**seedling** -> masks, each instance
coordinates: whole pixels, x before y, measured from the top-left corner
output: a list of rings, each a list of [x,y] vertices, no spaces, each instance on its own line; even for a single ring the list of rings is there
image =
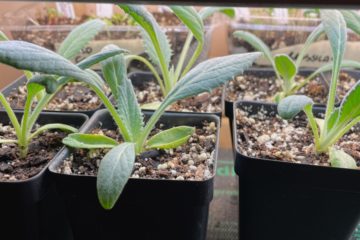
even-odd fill
[[[288,96],[279,103],[278,108],[278,112],[280,116],[286,119],[290,119],[297,115],[300,111],[304,111],[307,117],[314,136],[315,149],[317,153],[328,152],[332,166],[351,168],[357,167],[354,159],[343,151],[332,147],[335,143],[355,125],[360,121],[360,81],[352,87],[342,101],[339,107],[335,107],[335,101],[337,82],[344,55],[347,38],[347,32],[346,23],[341,13],[335,10],[325,10],[321,12],[322,24],[325,32],[330,42],[333,57],[331,82],[325,116],[325,119],[316,119],[313,114],[313,102],[311,98],[301,95]]]
[[[254,53],[240,54],[211,59],[201,63],[188,72],[173,88],[145,125],[142,114],[136,99],[134,90],[127,76],[125,58],[123,54],[113,56],[102,61],[102,69],[105,81],[111,90],[116,102],[117,109],[103,91],[103,82],[98,74],[89,70],[83,70],[69,61],[55,53],[30,43],[15,41],[7,41],[0,44],[0,61],[15,67],[45,74],[65,76],[59,79],[53,78],[46,78],[35,82],[47,88],[52,88],[57,86],[67,79],[75,79],[88,85],[99,97],[109,111],[123,138],[125,143],[119,143],[112,139],[99,135],[91,136],[87,134],[73,134],[64,139],[64,143],[72,147],[93,149],[94,148],[110,148],[111,150],[106,154],[101,162],[97,179],[98,194],[101,205],[106,209],[112,209],[132,172],[136,155],[148,149],[157,148],[162,149],[173,148],[184,143],[193,132],[193,128],[182,126],[163,131],[149,139],[149,134],[168,106],[177,101],[218,87],[235,76],[242,73],[246,69],[259,57],[261,53]],[[107,47],[99,54],[118,53],[122,50],[113,45]]]
[[[25,158],[28,152],[28,146],[32,139],[47,130],[56,128],[71,132],[77,132],[75,128],[62,124],[49,124],[43,126],[32,133],[35,124],[41,112],[47,104],[64,85],[75,79],[71,77],[57,77],[60,76],[67,76],[66,73],[70,69],[65,69],[61,72],[61,68],[67,66],[59,64],[56,71],[49,69],[52,75],[38,74],[34,74],[31,72],[42,72],[40,70],[45,67],[55,67],[47,62],[40,62],[35,52],[40,51],[44,54],[53,54],[53,52],[29,43],[18,41],[8,41],[7,37],[2,33],[0,33],[1,39],[5,41],[0,43],[0,62],[16,67],[23,70],[29,79],[27,86],[27,96],[24,108],[24,113],[21,122],[19,122],[4,95],[0,92],[0,101],[8,115],[15,130],[17,139],[1,139],[0,143],[4,144],[9,143],[14,143],[18,144],[21,158]],[[96,20],[86,23],[76,28],[65,40],[59,49],[59,53],[65,57],[70,59],[74,57],[83,47],[99,30],[103,23]],[[118,50],[101,53],[91,56],[79,63],[76,68],[87,69],[105,59],[120,53],[123,50]],[[34,65],[31,71],[27,71],[27,66]],[[34,107],[33,105],[37,99],[37,103]],[[68,60],[66,64],[71,64]],[[7,58],[11,55],[13,58]],[[45,83],[45,85],[40,84]]]
[[[172,65],[171,64],[172,51],[166,34],[163,32],[153,16],[144,7],[133,5],[125,5],[121,4],[120,6],[127,14],[131,16],[136,23],[140,26],[146,51],[149,56],[151,62],[140,56],[130,55],[126,56],[127,60],[136,60],[140,61],[146,65],[154,75],[158,82],[164,97],[168,95],[175,86],[178,81],[187,74],[194,65],[202,52],[205,42],[205,30],[203,21],[214,13],[217,12],[221,12],[231,17],[235,16],[233,8],[215,8],[207,7],[198,12],[193,7],[173,6],[170,7],[174,13],[184,24],[189,29],[189,33],[184,44],[183,48],[176,66]],[[197,43],[196,49],[193,52],[191,57],[186,64],[187,58],[189,54],[190,48],[194,38],[196,39]],[[156,69],[159,68],[161,73],[161,77]]]
[[[295,62],[291,58],[291,57],[285,54],[278,54],[273,56],[269,47],[260,39],[251,33],[243,31],[238,31],[234,32],[234,36],[243,40],[252,45],[252,47],[259,51],[263,52],[264,56],[271,64],[275,72],[277,78],[281,84],[281,92],[278,92],[274,97],[274,101],[278,103],[281,99],[294,94],[316,76],[325,71],[331,70],[332,64],[329,64],[319,68],[314,73],[307,77],[301,82],[296,82],[295,78],[298,73],[299,68],[302,61],[311,44],[318,39],[321,34],[323,34],[324,30],[323,24],[321,24],[314,29],[307,39]],[[360,18],[358,14],[353,11],[344,10],[340,12],[345,16],[347,26],[355,32],[360,33]],[[359,64],[353,61],[344,61],[340,67],[348,67],[355,68],[359,67]]]

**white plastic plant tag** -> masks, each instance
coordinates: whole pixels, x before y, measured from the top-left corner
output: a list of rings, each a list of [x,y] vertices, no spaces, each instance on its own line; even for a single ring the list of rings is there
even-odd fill
[[[105,18],[111,18],[113,14],[113,5],[111,4],[96,4],[96,13],[98,17]]]
[[[56,5],[57,11],[66,17],[73,19],[75,19],[76,16],[75,15],[74,7],[72,3],[60,2],[56,2]]]

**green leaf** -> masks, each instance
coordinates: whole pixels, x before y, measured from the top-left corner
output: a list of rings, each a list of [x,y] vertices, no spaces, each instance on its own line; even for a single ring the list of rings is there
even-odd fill
[[[340,10],[340,11],[343,16],[348,28],[349,28],[353,31],[359,35],[360,35],[360,16],[356,11],[352,10]]]
[[[128,50],[120,48],[106,48],[106,45],[105,48],[100,52],[92,55],[77,63],[77,66],[82,69],[87,69],[107,59],[116,55],[129,53]]]
[[[35,45],[31,43],[20,41],[5,41],[0,43],[0,62],[14,67],[23,70],[29,70],[29,71],[61,76],[67,76],[90,84],[94,84],[89,77],[85,72],[75,65],[68,60],[57,54],[51,51],[39,46]]]
[[[71,134],[64,138],[62,142],[66,145],[73,148],[86,149],[95,149],[108,148],[112,148],[120,144],[115,140],[106,136],[98,134],[90,134],[74,133],[76,134]]]
[[[57,123],[53,124],[47,124],[42,126],[35,131],[29,138],[30,139],[31,139],[46,131],[54,129],[58,129],[63,131],[66,132],[72,132],[70,133],[78,132],[78,129],[75,128],[69,125],[65,124],[60,124]]]
[[[243,71],[250,67],[253,63],[262,53],[255,52],[254,53],[236,54],[223,57],[213,58],[200,63],[191,70],[176,84],[172,90],[164,100],[161,108],[165,108],[176,101],[208,91],[209,92],[219,86],[232,79],[236,76],[243,73]]]
[[[226,7],[205,7],[201,9],[199,13],[200,17],[204,20],[212,15],[217,12],[220,12],[226,15],[231,18],[234,18],[235,16],[235,12],[234,8]]]
[[[179,127],[175,127],[162,131],[155,135],[150,138],[147,143],[147,148],[158,149],[168,149],[175,148],[187,142],[187,141],[191,136],[194,133],[195,129],[194,127],[182,126],[177,126]]]
[[[103,208],[108,210],[112,209],[119,197],[132,173],[135,160],[135,149],[133,143],[123,143],[118,146],[110,150],[101,161],[97,177],[97,189],[99,201]]]
[[[327,131],[329,131],[334,127],[335,127],[338,121],[339,117],[339,112],[340,114],[339,108],[335,108],[333,112],[331,114],[327,123]]]
[[[29,93],[28,95],[30,95],[30,89],[36,88],[36,86],[41,86],[41,87],[35,94],[45,88],[47,93],[50,94],[54,93],[57,89],[59,85],[58,86],[57,78],[51,75],[36,75],[30,79],[27,84],[27,88]]]
[[[273,56],[272,55],[271,51],[262,40],[253,34],[248,32],[242,31],[237,31],[233,33],[234,37],[241,39],[242,39],[248,43],[256,50],[262,52],[268,61],[274,66]]]
[[[284,90],[287,91],[291,90],[294,84],[293,80],[297,73],[297,69],[294,62],[293,61],[290,57],[284,54],[279,54],[274,57],[275,66],[277,71],[280,75],[282,78],[284,82]]]
[[[134,141],[138,137],[142,130],[143,126],[143,116],[136,97],[131,81],[127,77],[126,63],[125,59],[123,55],[118,55],[107,59],[102,62],[102,70],[104,77],[105,81],[107,82],[116,101],[117,111],[120,117],[128,130],[130,134],[131,139],[128,141]],[[111,46],[107,46],[105,50],[111,48],[109,49],[117,48],[114,44]]]
[[[0,32],[0,41],[5,41],[9,40],[7,36],[1,31]]]
[[[329,160],[331,164],[332,167],[346,168],[349,169],[356,169],[358,168],[356,162],[353,157],[348,154],[342,150],[340,149],[331,148],[329,154]]]
[[[204,28],[202,20],[199,15],[193,7],[187,6],[170,6],[170,7],[175,14],[184,24],[184,25],[188,27],[196,39],[199,43],[199,44],[203,44],[204,42]]]
[[[279,104],[278,105],[277,109],[279,116],[283,118],[284,119],[291,119],[296,116],[299,112],[303,111],[305,107],[309,105],[313,105],[314,103],[312,99],[306,96],[302,95],[292,95],[294,96],[289,96],[281,100]]]
[[[348,123],[357,117],[360,116],[360,81],[358,81],[349,91],[343,99],[339,107],[339,114],[337,123],[342,125]]]
[[[333,60],[333,66],[332,77],[329,91],[329,95],[327,105],[327,109],[325,118],[326,122],[329,116],[333,109],[335,102],[336,91],[337,85],[337,81],[339,76],[340,68],[344,54],[347,38],[346,24],[340,12],[336,10],[321,10],[321,17],[324,30],[330,42],[332,52]]]
[[[159,66],[165,65],[168,69],[170,62],[172,53],[169,42],[166,35],[161,29],[154,18],[144,7],[135,5],[129,5],[119,4],[119,6],[137,22],[141,27],[143,31],[143,38],[146,49],[151,61]]]
[[[102,21],[98,19],[94,19],[86,22],[74,28],[69,34],[59,47],[58,52],[62,56],[67,59],[72,59],[100,32],[106,24]]]
[[[333,62],[332,62],[325,64],[320,67],[308,77],[306,78],[309,79],[313,79],[313,78],[321,73],[326,72],[332,70],[333,66]],[[343,60],[341,64],[341,68],[359,69],[360,69],[360,62],[355,61],[351,60]]]
[[[315,28],[311,34],[309,35],[304,44],[302,49],[299,54],[296,60],[296,65],[298,69],[305,55],[310,47],[312,43],[316,41],[324,31],[323,25],[321,23],[319,26]]]
[[[155,102],[143,104],[141,105],[141,109],[150,110],[155,110],[159,108],[162,103],[158,101],[155,101]]]
[[[99,63],[104,60],[119,54],[126,53],[129,51],[119,48],[117,49],[105,50],[101,52],[97,53],[86,58],[77,64],[78,67],[84,70],[89,68]],[[98,77],[101,77],[97,75],[92,72],[87,72],[94,77],[92,79],[94,83],[95,84],[101,89],[104,84],[102,78],[100,82]],[[72,80],[71,78],[67,77],[61,77],[58,81],[58,85],[60,86],[65,84]]]

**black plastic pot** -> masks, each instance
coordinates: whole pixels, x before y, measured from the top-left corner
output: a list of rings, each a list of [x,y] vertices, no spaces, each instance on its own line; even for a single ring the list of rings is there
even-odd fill
[[[280,240],[316,240],[320,239],[333,240],[344,240],[349,239],[360,218],[360,187],[358,183],[360,178],[360,171],[355,170],[309,165],[292,163],[274,160],[253,158],[241,154],[236,145],[236,155],[235,170],[239,178],[239,199],[240,203],[239,218],[239,231],[240,239],[253,240],[273,239]],[[233,109],[252,106],[250,112],[254,113],[263,107],[270,113],[276,113],[276,105],[251,102],[238,101]],[[315,108],[315,114],[324,113],[324,108]],[[237,143],[237,135],[234,131],[234,142]],[[236,121],[233,128],[236,129]]]
[[[130,178],[115,207],[109,211],[103,210],[98,201],[96,189],[96,177],[88,176],[59,174],[56,170],[68,155],[70,150],[66,149],[59,154],[57,158],[49,168],[56,182],[57,190],[63,200],[75,240],[102,239],[123,239],[142,240],[146,239],[167,240],[205,240],[206,235],[209,205],[213,197],[213,183],[214,177],[204,181],[155,180]],[[203,120],[214,121],[219,127],[219,118],[213,115],[197,114],[179,114],[165,113],[160,121],[166,126],[187,125],[195,126],[200,125]],[[107,110],[100,110],[95,113],[83,130],[87,132],[100,125],[105,128],[112,129],[116,128]],[[216,144],[215,163],[217,158],[218,140]],[[152,113],[145,113],[147,119]]]
[[[135,88],[136,87],[141,87],[144,83],[152,81],[156,81],[153,74],[150,72],[133,72],[128,75],[129,78],[132,82]],[[205,113],[206,114],[214,114],[220,117],[221,119],[222,115],[222,111],[218,111],[220,112],[209,113]],[[224,91],[222,91],[221,101],[222,106],[222,110],[224,107]],[[187,112],[185,113],[194,114],[203,114],[203,113],[195,112]],[[182,113],[184,112],[168,111],[166,112],[173,113]],[[153,112],[153,110],[151,110],[143,109],[146,111]]]
[[[49,192],[52,187],[52,184],[48,177],[47,167],[49,166],[50,161],[47,166],[37,175],[27,180],[11,182],[0,182],[0,208],[1,216],[0,233],[1,239],[22,240],[39,240],[40,236],[44,239],[54,239],[45,237],[47,230],[42,227],[45,221],[42,217],[43,210],[45,211],[43,203]],[[81,127],[88,118],[86,115],[74,113],[73,114],[55,113],[42,113],[37,121],[40,125],[51,123],[60,123],[69,124],[75,127]],[[5,124],[9,124],[9,119],[5,111],[0,111],[0,123]],[[15,113],[19,119],[22,115],[22,112],[18,111]]]
[[[18,87],[22,86],[26,83],[27,79],[25,76],[22,76],[9,85],[1,90],[1,91],[7,99],[14,90],[18,89]],[[78,113],[82,113],[87,115],[91,117],[97,110],[104,108],[104,105],[101,103],[98,108],[91,110],[84,110],[76,111],[78,110],[70,111],[71,110],[63,111],[47,110],[43,110],[43,112],[49,112],[58,113],[60,112],[65,113],[74,113],[74,112]],[[19,110],[24,110],[22,109],[16,109]]]
[[[271,68],[252,68],[248,70],[243,73],[247,75],[252,75],[266,77],[271,77],[275,76],[275,71]],[[233,123],[232,124],[233,117],[233,110],[234,102],[230,101],[227,100],[226,96],[226,92],[224,89],[224,102],[225,116],[229,118],[231,133],[232,135],[233,131],[232,129]],[[341,70],[347,73],[356,79],[360,79],[360,71],[352,70]],[[304,69],[299,71],[299,74],[303,76],[308,76],[313,73],[316,69]],[[319,76],[321,76],[322,80],[325,84],[329,83],[331,80],[331,75],[328,75],[328,73],[323,73]],[[325,105],[319,104],[315,104],[315,106],[322,107]],[[337,97],[336,103],[337,106],[340,102],[338,98]],[[233,140],[233,136],[231,136],[232,138]]]

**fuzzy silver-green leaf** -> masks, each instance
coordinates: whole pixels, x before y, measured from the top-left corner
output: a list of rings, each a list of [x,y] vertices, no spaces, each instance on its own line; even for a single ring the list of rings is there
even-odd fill
[[[277,107],[278,115],[284,119],[291,119],[294,117],[303,110],[305,106],[309,105],[313,105],[313,100],[310,98],[306,96],[302,95],[292,95],[294,96],[289,96],[281,100]]]
[[[94,19],[86,22],[74,28],[65,39],[61,44],[58,50],[59,54],[67,59],[72,59],[96,36],[103,28],[106,24],[102,21],[98,19]]]
[[[49,50],[31,43],[26,42],[22,41],[4,41],[0,43],[0,62],[14,67],[18,69],[25,70],[53,75],[66,76],[91,84],[93,83],[87,74],[77,66],[61,56]]]
[[[340,10],[340,11],[342,14],[347,25],[347,27],[359,35],[360,35],[360,16],[356,11],[352,10]]]
[[[108,210],[113,208],[116,203],[128,180],[131,175],[133,168],[135,160],[135,148],[133,143],[122,143],[109,151],[101,161],[97,177],[97,190],[98,196],[100,203],[103,208]]]
[[[338,124],[345,124],[360,116],[360,81],[358,81],[349,91],[343,99],[339,108],[339,111]]]
[[[176,84],[172,90],[164,100],[163,105],[167,106],[178,100],[179,100],[205,92],[209,92],[219,86],[241,74],[252,65],[255,60],[262,54],[254,51],[254,53],[249,53],[229,55],[229,56],[215,58],[207,60],[197,65],[191,70]]]
[[[144,43],[148,54],[152,62],[159,66],[163,65],[164,63],[168,69],[170,62],[172,53],[170,45],[167,37],[158,24],[155,19],[143,6],[131,5],[119,4],[120,7],[128,14],[140,25],[142,30]]]
[[[204,40],[204,28],[203,23],[201,18],[194,8],[195,7],[185,6],[170,6],[170,7],[175,14],[190,30],[194,36],[200,44],[203,44]]]
[[[135,94],[134,89],[131,82],[127,76],[126,62],[123,55],[116,55],[116,56],[109,58],[105,60],[101,63],[103,75],[105,80],[109,86],[116,102],[117,110],[120,117],[123,121],[130,134],[131,139],[128,140],[135,141],[141,132],[143,127],[143,116]],[[107,51],[109,49],[115,49],[118,47],[114,45],[109,45],[103,50]]]
[[[237,31],[233,33],[234,37],[241,39],[242,39],[248,43],[256,50],[262,52],[267,60],[273,65],[274,65],[273,57],[271,51],[267,45],[259,38],[253,34],[248,32],[242,31]]]

